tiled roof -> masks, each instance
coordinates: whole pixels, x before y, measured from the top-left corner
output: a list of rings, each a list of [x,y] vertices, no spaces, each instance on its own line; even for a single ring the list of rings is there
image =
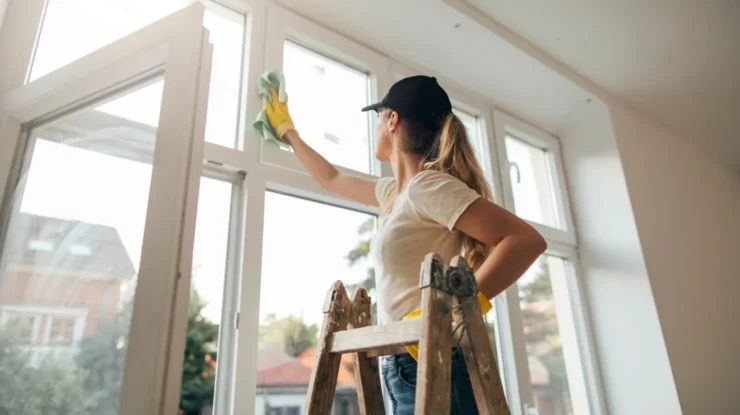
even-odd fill
[[[312,347],[305,350],[294,358],[276,348],[267,346],[258,351],[257,372],[257,386],[308,386],[316,354],[316,349]],[[350,370],[352,366],[352,359],[350,353],[342,356],[342,364],[339,370],[338,385],[354,385],[354,378]]]
[[[108,226],[25,213],[15,214],[10,224],[6,242],[9,249],[7,260],[8,266],[23,266],[40,267],[65,272],[82,272],[89,275],[97,275],[110,278],[131,278],[136,272],[116,228]]]
[[[354,385],[354,376],[351,370],[350,370],[353,366],[352,354],[343,354],[338,376],[338,385]],[[311,347],[296,355],[297,360],[307,367],[313,368],[316,356],[316,347]]]

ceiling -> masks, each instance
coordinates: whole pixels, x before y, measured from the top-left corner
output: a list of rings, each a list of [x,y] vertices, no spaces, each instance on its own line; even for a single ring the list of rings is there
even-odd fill
[[[586,104],[589,95],[585,90],[518,49],[500,37],[440,0],[277,0],[285,7],[382,54],[413,63],[484,97],[502,109],[553,133],[561,131],[571,115]]]
[[[702,0],[599,1],[587,0],[552,1],[536,0],[466,0],[481,12],[521,36],[540,49],[634,108],[689,140],[716,158],[740,169],[740,0]]]

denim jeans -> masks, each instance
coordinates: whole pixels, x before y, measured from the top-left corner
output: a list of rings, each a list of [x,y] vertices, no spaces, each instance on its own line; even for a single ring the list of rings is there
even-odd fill
[[[382,375],[390,397],[393,415],[405,415],[414,413],[417,372],[417,362],[408,353],[383,357],[382,368]],[[463,415],[478,414],[473,390],[462,351],[457,348],[452,351],[451,368],[451,382],[450,413],[454,415]]]

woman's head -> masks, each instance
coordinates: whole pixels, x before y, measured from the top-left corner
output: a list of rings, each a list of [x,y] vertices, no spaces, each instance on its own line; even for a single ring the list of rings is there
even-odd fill
[[[377,110],[380,115],[376,127],[376,157],[381,161],[388,161],[395,151],[417,156],[421,169],[442,171],[459,179],[486,199],[491,199],[491,192],[468,138],[465,127],[454,113],[448,96],[434,78],[418,76],[401,80],[393,86],[382,102],[366,108]],[[467,236],[463,240],[464,253],[469,264],[475,269],[479,268],[491,248]]]

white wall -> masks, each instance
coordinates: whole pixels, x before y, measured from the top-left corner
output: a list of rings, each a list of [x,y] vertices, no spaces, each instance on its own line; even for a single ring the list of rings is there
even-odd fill
[[[685,414],[740,414],[740,395],[737,390],[740,379],[740,264],[740,178],[724,166],[701,153],[679,137],[632,112],[613,106],[610,113],[623,164],[629,192],[660,321],[682,408]]]
[[[620,158],[606,105],[595,101],[580,109],[561,136],[564,162],[575,225],[578,232],[581,267],[592,323],[595,347],[599,360],[608,413],[616,415],[680,414],[673,380],[639,240]]]

